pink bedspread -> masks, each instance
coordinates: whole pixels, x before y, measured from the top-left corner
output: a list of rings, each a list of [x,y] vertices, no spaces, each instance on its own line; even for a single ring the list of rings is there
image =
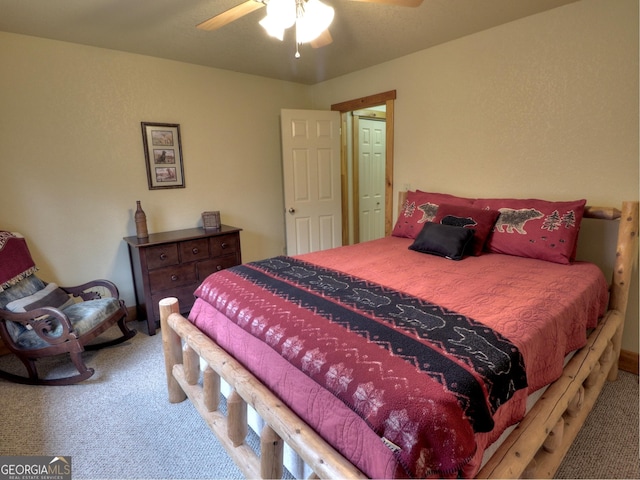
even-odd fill
[[[484,254],[478,257],[468,257],[458,262],[407,250],[412,240],[398,237],[387,237],[379,240],[300,256],[304,260],[361,277],[425,299],[486,324],[516,344],[524,356],[530,392],[552,382],[561,375],[565,355],[586,344],[586,329],[595,327],[598,319],[606,310],[608,299],[608,285],[598,266],[583,262],[566,265],[500,254]]]
[[[389,236],[377,241],[299,256],[303,260],[357,276],[427,300],[486,324],[507,338],[519,348],[524,357],[530,391],[535,390],[553,381],[561,374],[564,354],[585,344],[586,328],[595,326],[597,319],[605,310],[607,299],[607,285],[599,268],[586,263],[560,265],[542,261],[494,254],[472,257],[457,262],[407,250],[411,240]],[[245,365],[338,450],[370,477],[387,478],[405,475],[391,452],[361,419],[335,397],[307,377],[259,340],[229,321],[212,306],[198,298],[190,316],[193,322]],[[459,474],[472,477],[477,471],[484,449],[507,427],[520,419],[525,411],[525,390],[518,393],[494,414],[495,429],[488,433],[476,435],[477,452]]]

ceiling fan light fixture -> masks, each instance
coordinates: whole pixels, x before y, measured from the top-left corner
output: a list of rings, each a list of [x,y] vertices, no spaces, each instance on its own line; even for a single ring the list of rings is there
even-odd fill
[[[277,38],[282,41],[284,37],[284,31],[294,25],[296,18],[296,5],[295,0],[270,0],[267,4],[267,14],[259,23],[267,32],[271,36]]]
[[[277,20],[273,20],[275,18],[268,15],[262,19],[259,23],[265,30],[269,36],[276,38],[281,41],[283,41],[285,29],[281,25]]]
[[[298,13],[296,20],[296,40],[298,44],[311,42],[320,36],[330,25],[334,17],[335,12],[333,8],[323,3],[319,0],[307,0],[303,5],[303,14]]]

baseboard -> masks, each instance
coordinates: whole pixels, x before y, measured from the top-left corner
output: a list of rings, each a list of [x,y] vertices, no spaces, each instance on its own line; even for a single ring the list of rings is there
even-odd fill
[[[639,373],[639,353],[623,350],[621,350],[619,361],[619,369],[628,372],[638,375]]]

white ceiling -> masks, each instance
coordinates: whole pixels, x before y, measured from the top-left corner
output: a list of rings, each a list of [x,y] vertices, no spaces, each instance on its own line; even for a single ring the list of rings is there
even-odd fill
[[[333,43],[318,50],[304,44],[300,50],[301,58],[294,59],[295,45],[293,33],[288,31],[283,42],[268,37],[258,22],[265,14],[265,9],[260,9],[218,30],[209,32],[196,29],[195,25],[242,2],[244,0],[0,0],[0,31],[29,35],[147,55],[306,84],[314,84],[505,23],[567,4],[576,0],[426,0],[417,8],[401,7],[347,0],[322,0],[335,8],[335,18],[330,28]]]

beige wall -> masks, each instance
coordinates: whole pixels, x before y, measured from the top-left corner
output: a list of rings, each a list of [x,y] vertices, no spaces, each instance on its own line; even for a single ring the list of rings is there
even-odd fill
[[[1,114],[0,141],[2,228],[20,231],[27,237],[43,278],[69,286],[91,278],[105,277],[116,281],[127,304],[135,304],[127,250],[122,237],[135,234],[132,212],[138,199],[146,211],[150,233],[198,226],[203,210],[221,210],[222,222],[242,228],[243,259],[249,261],[284,253],[279,127],[280,108],[306,108],[310,105],[306,86],[142,56],[0,32],[0,96]],[[140,122],[180,123],[186,189],[148,190]]]
[[[584,0],[560,8],[454,41],[312,87],[315,108],[327,108],[334,103],[389,90],[397,90],[395,129],[395,190],[407,187],[472,196],[508,196],[565,199],[585,198],[593,205],[618,205],[624,200],[637,200],[639,192],[638,113],[638,0]],[[601,258],[602,242],[610,246],[616,229],[591,233],[593,227],[588,221],[580,243],[580,253],[602,265],[610,277],[614,257]],[[638,280],[632,286],[630,313],[623,348],[638,352]]]
[[[132,209],[139,199],[148,214],[150,232],[197,226],[202,210],[221,209],[223,222],[242,227],[243,260],[249,261],[283,253],[284,237],[278,113],[281,108],[327,108],[334,103],[392,89],[397,90],[395,136],[395,190],[408,186],[474,196],[534,196],[552,199],[585,197],[593,204],[618,204],[624,199],[638,199],[638,2],[634,0],[584,0],[311,87],[130,54],[10,34],[0,33],[0,118],[2,228],[21,231],[28,237],[34,255],[46,279],[70,285],[90,277],[107,277],[119,284],[127,304],[134,303],[127,253],[122,237],[133,234]],[[140,130],[140,121],[180,123],[187,189],[148,191]],[[638,352],[637,281],[635,285],[624,348]],[[610,270],[611,259],[599,259],[600,245],[586,245],[596,236],[598,243],[609,244],[615,232],[596,233],[581,242],[581,250]]]

